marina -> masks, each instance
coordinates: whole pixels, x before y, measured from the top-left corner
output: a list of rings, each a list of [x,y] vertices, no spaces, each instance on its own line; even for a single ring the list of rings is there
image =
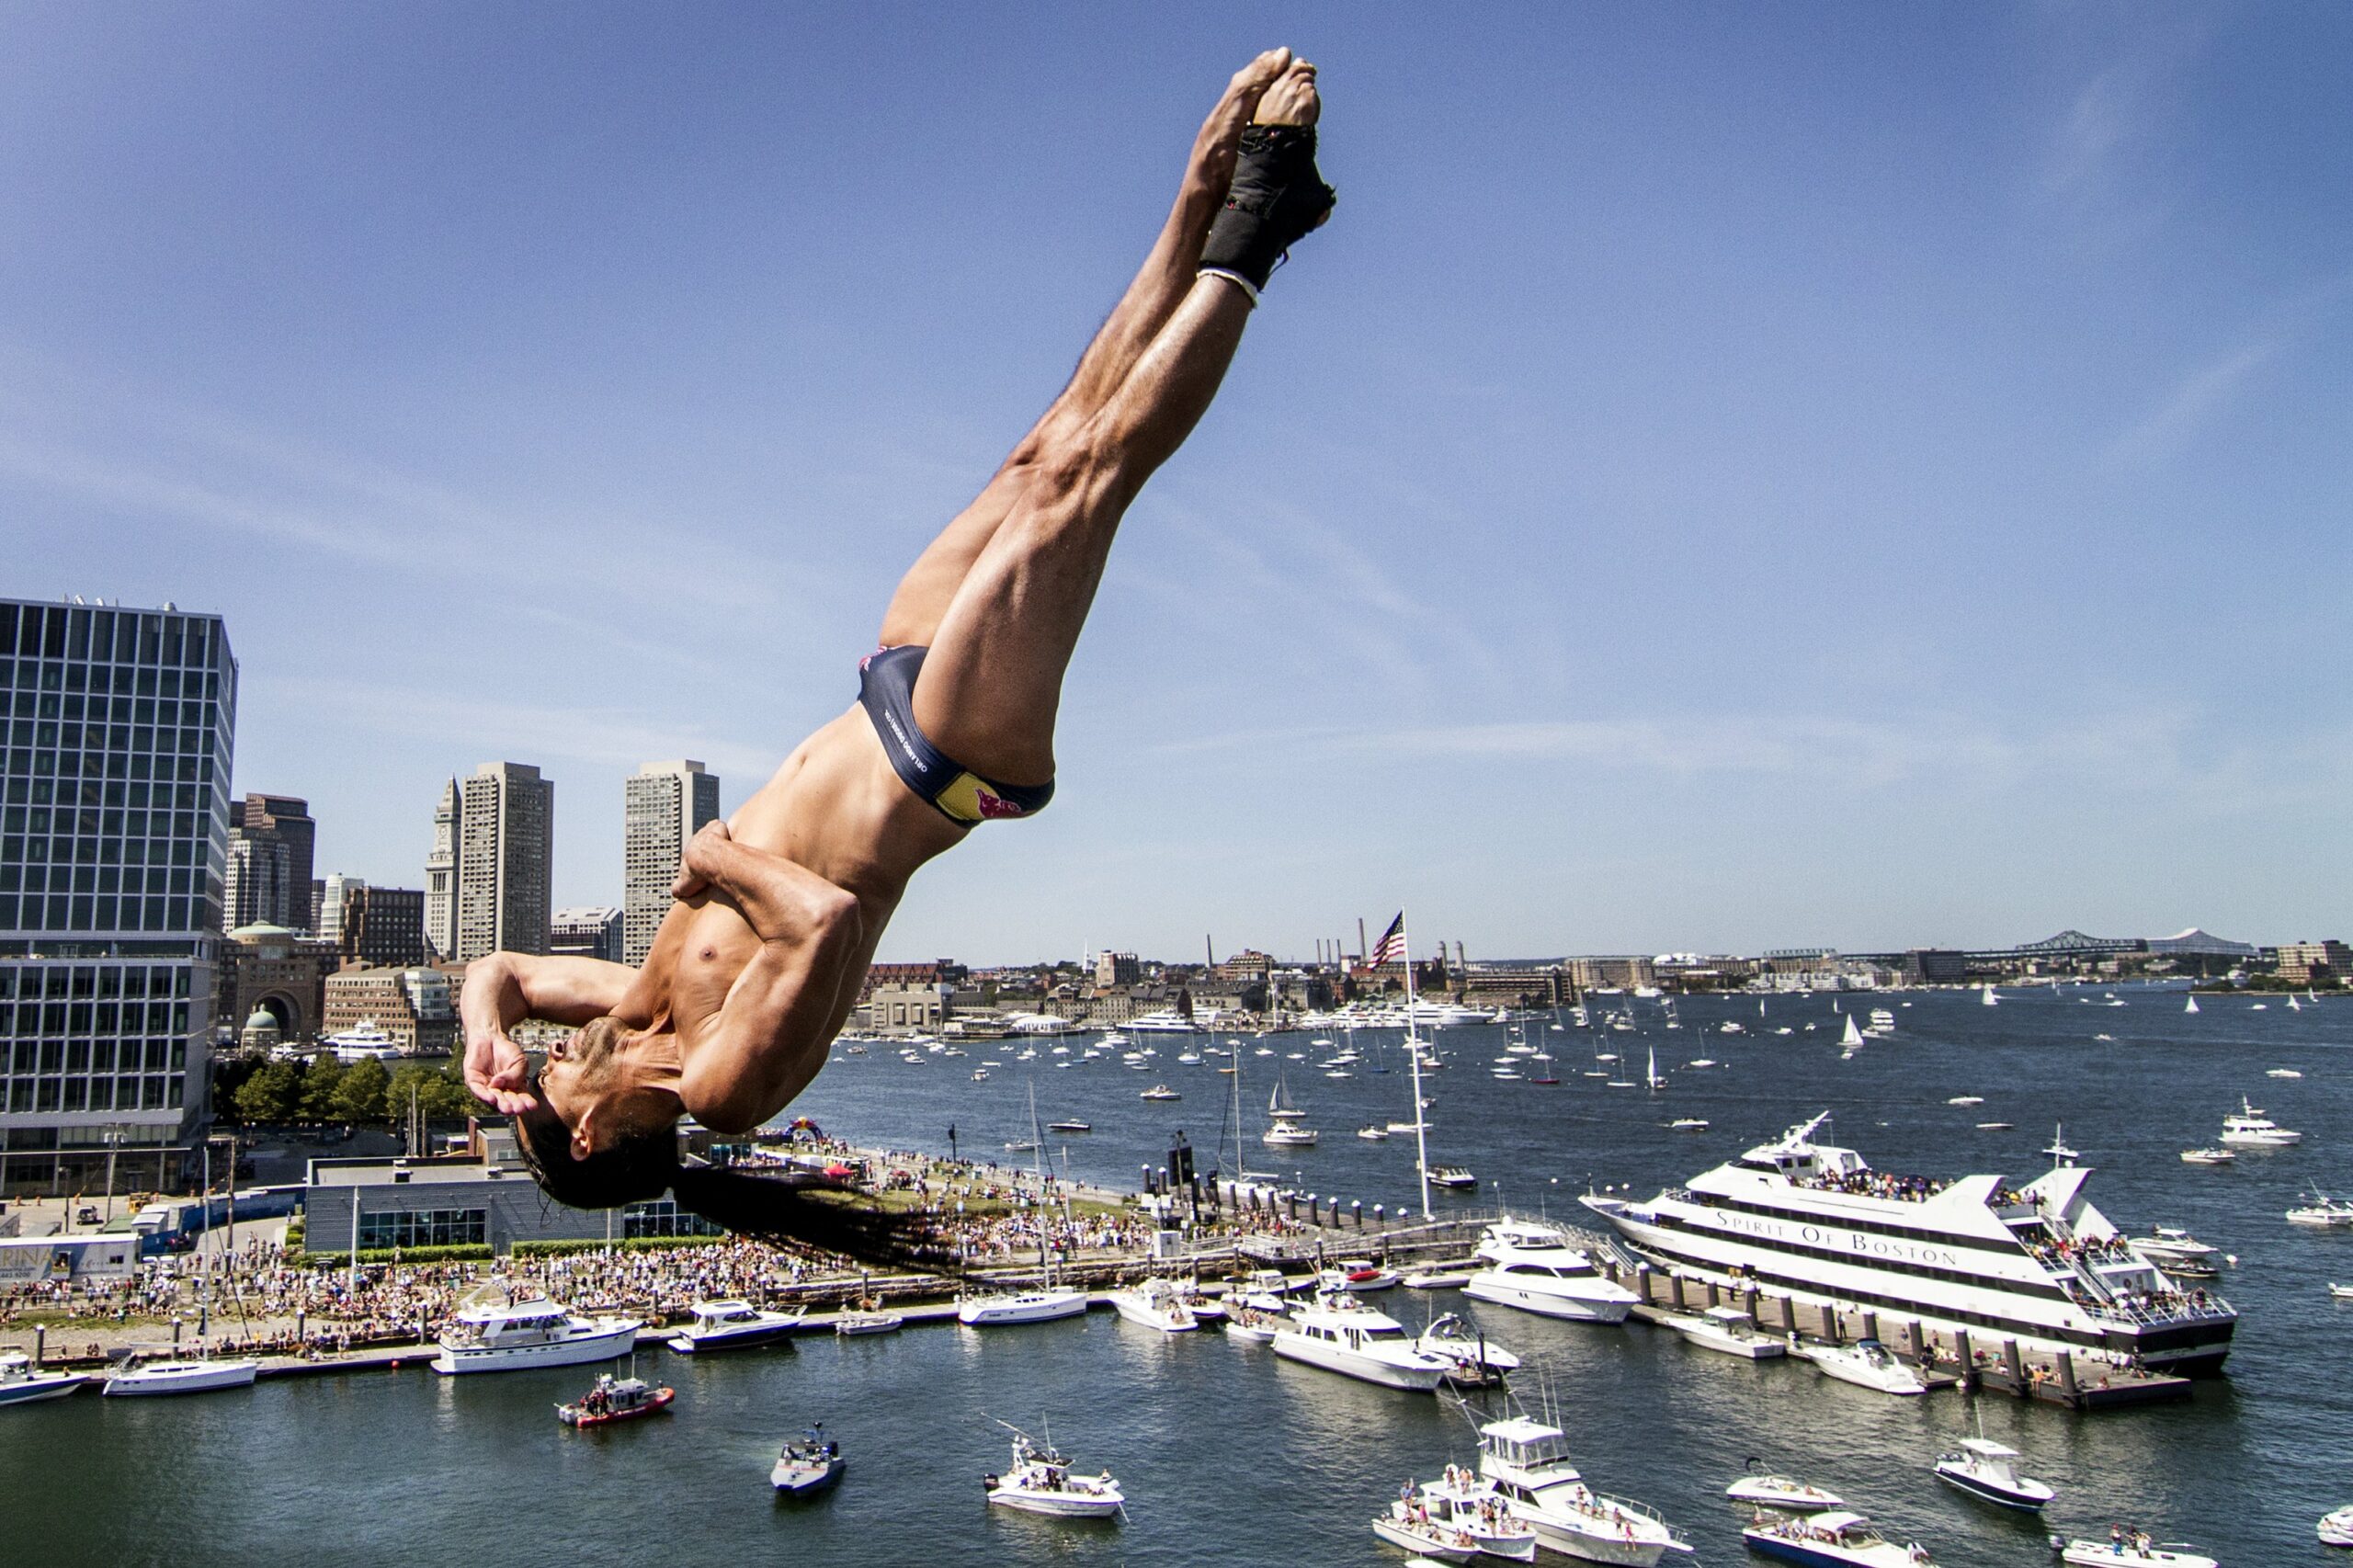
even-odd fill
[[[2141,1010],[2159,1024],[2136,1062],[2206,1086],[2156,1099],[2089,1050],[2057,1062],[2059,998],[2030,993],[1993,1010],[1923,994],[1887,1054],[1838,1065],[1834,1036],[1724,1048],[1721,1080],[1671,1090],[1725,1131],[1679,1139],[1599,1086],[1545,1090],[1442,1071],[1431,1078],[1431,1152],[1491,1172],[1473,1197],[1432,1194],[1441,1231],[1397,1226],[1396,1210],[1417,1210],[1410,1148],[1347,1141],[1301,1154],[1274,1211],[1301,1214],[1289,1279],[1354,1258],[1424,1278],[1469,1255],[1506,1205],[1575,1239],[1594,1223],[1571,1199],[1592,1182],[1655,1192],[1834,1103],[1849,1142],[1903,1148],[1913,1169],[2040,1171],[2047,1135],[2018,1134],[2003,1157],[1936,1085],[1963,1077],[2029,1127],[2055,1099],[2107,1208],[2131,1237],[2186,1240],[2237,1258],[2227,1286],[2242,1321],[2223,1379],[2149,1381],[2170,1403],[2152,1410],[2102,1403],[2122,1369],[2086,1359],[2070,1416],[2058,1366],[1987,1344],[1967,1380],[1947,1365],[1924,1397],[1893,1400],[1784,1362],[1748,1366],[1697,1349],[1654,1318],[1738,1306],[1768,1332],[1912,1350],[1907,1321],[1820,1309],[1662,1270],[1614,1267],[1637,1305],[1620,1326],[1555,1320],[1433,1289],[1380,1297],[1411,1336],[1449,1312],[1522,1363],[1507,1376],[1525,1400],[1554,1390],[1553,1423],[1595,1489],[1639,1497],[1710,1561],[1738,1561],[1744,1517],[1726,1509],[1723,1489],[1745,1474],[1795,1476],[1961,1568],[2048,1561],[2040,1537],[1930,1474],[1953,1442],[1966,1382],[2001,1397],[1979,1398],[1988,1439],[2018,1450],[2020,1471],[2054,1487],[2051,1528],[2097,1538],[2113,1514],[2232,1562],[2311,1551],[2316,1521],[2347,1502],[2347,1478],[2320,1458],[2353,1415],[2313,1362],[2336,1353],[2328,1277],[2353,1278],[2337,1240],[2283,1220],[2318,1175],[2310,1159],[2353,1132],[2331,1062],[2353,1048],[2332,1006],[2263,1015],[2303,1031],[2293,1116],[2306,1141],[2216,1175],[2175,1158],[2238,1086],[2209,1040],[2163,1038],[2245,1015]],[[672,1488],[731,1551],[777,1550],[765,1479],[781,1440],[817,1419],[862,1454],[892,1453],[789,1521],[794,1547],[853,1562],[878,1530],[909,1551],[964,1551],[980,1537],[1000,1561],[1192,1562],[1207,1541],[1222,1562],[1274,1564],[1324,1560],[1330,1541],[1359,1540],[1402,1475],[1477,1464],[1476,1433],[1445,1404],[1288,1361],[1225,1329],[1155,1334],[1120,1322],[1092,1278],[1079,1315],[1016,1331],[958,1331],[954,1300],[877,1292],[904,1334],[837,1337],[841,1292],[757,1305],[812,1309],[796,1354],[645,1358],[686,1312],[639,1331],[641,1375],[678,1391],[670,1416],[614,1442],[557,1447],[548,1410],[585,1385],[581,1369],[442,1381],[422,1370],[434,1346],[389,1348],[341,1364],[266,1358],[256,1386],[164,1402],[64,1398],[0,1417],[0,1456],[32,1478],[97,1444],[149,1475],[176,1477],[197,1517],[233,1506],[266,1540],[289,1539],[304,1516],[263,1498],[264,1476],[365,1466],[431,1429],[438,1464],[544,1468],[554,1485]],[[1100,1530],[986,1509],[971,1481],[1007,1453],[977,1413],[1050,1409],[1057,1444],[1117,1476],[1130,1512],[1112,1547],[1028,1531]],[[812,1115],[896,1142],[997,1103],[1007,1135],[1030,1124],[1018,1079],[923,1078],[879,1052],[820,1081]],[[1093,1123],[1092,1138],[1043,1157],[1107,1185],[1154,1153],[1174,1127],[1105,1064],[1041,1077],[1040,1099]],[[101,1562],[149,1505],[81,1464],[71,1472],[109,1523],[28,1489],[25,1525],[60,1563]],[[1305,1114],[1357,1125],[1407,1105],[1401,1074],[1293,1089]],[[587,1551],[620,1517],[596,1501],[550,1528],[550,1550]],[[445,1520],[403,1521],[424,1550],[463,1550],[469,1503]],[[1489,1053],[1500,1029],[1441,1033],[1438,1051]],[[1203,1457],[1199,1434],[1247,1432],[1246,1451]],[[358,1519],[389,1529],[394,1503],[361,1489]],[[1735,1004],[1683,1000],[1687,1028]],[[2258,1484],[2272,1502],[2251,1513],[2231,1500]],[[1771,1066],[1771,1097],[1743,1080]]]

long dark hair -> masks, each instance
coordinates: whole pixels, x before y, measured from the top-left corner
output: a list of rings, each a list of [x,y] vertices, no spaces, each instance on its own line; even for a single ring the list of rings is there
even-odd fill
[[[677,1205],[733,1233],[782,1245],[834,1253],[879,1266],[961,1273],[960,1255],[929,1217],[876,1208],[818,1171],[763,1171],[681,1161],[676,1132],[672,1127],[626,1133],[614,1146],[579,1161],[571,1154],[571,1131],[551,1108],[535,1076],[530,1087],[537,1103],[533,1110],[513,1118],[519,1153],[540,1188],[557,1202],[583,1210],[609,1209],[671,1196]]]

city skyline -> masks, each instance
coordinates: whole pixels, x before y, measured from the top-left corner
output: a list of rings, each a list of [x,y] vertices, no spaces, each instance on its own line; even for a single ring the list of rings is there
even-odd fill
[[[736,807],[808,730],[843,710],[893,579],[1051,394],[1159,219],[1183,144],[1223,75],[1262,44],[1290,41],[1324,66],[1336,221],[1274,284],[1218,409],[1131,515],[1063,701],[1058,800],[1037,822],[990,829],[915,881],[879,957],[1192,950],[1206,929],[1305,953],[1344,910],[1411,910],[1476,953],[1994,946],[2063,928],[2162,934],[2195,925],[2262,943],[2338,933],[2353,865],[2353,694],[2343,689],[2344,423],[2353,131],[2336,76],[2353,31],[2342,9],[1954,10],[1410,16],[832,16],[715,6],[670,24],[593,6],[594,25],[462,8],[319,17],[265,4],[214,17],[24,13],[1,71],[0,196],[22,219],[0,269],[0,529],[50,592],[219,611],[245,665],[235,789],[309,801],[326,867],[401,889],[418,882],[435,793],[484,756],[525,758],[564,785],[549,906],[618,903],[612,824],[645,758],[706,758]]]

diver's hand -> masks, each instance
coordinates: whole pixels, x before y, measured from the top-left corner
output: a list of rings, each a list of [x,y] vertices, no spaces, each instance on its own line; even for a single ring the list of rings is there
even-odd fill
[[[670,892],[675,902],[691,899],[707,891],[719,877],[722,850],[733,841],[724,819],[715,819],[699,829],[686,847],[680,870]]]
[[[526,1088],[529,1069],[524,1054],[506,1031],[506,1002],[520,1001],[518,982],[497,954],[471,964],[467,983],[461,993],[460,1011],[466,1037],[464,1076],[469,1091],[504,1114],[516,1115],[530,1111],[538,1103]]]

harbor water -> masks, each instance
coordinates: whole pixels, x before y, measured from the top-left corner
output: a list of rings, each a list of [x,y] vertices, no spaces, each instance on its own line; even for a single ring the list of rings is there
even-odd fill
[[[1634,1016],[1636,1031],[1527,1027],[1526,1042],[1552,1054],[1557,1086],[1490,1076],[1513,1036],[1491,1025],[1442,1031],[1445,1069],[1430,1077],[1432,1161],[1471,1167],[1480,1188],[1435,1201],[1586,1221],[1574,1199],[1592,1183],[1652,1194],[1826,1108],[1832,1139],[1892,1171],[2034,1175],[2058,1121],[2093,1175],[2089,1198],[2131,1233],[2174,1223],[2237,1257],[2218,1286],[2242,1313],[2226,1378],[2201,1381],[2188,1402],[2086,1416],[1992,1395],[1977,1401],[1986,1435],[2023,1450],[2022,1469],[2058,1488],[2046,1520],[2006,1514],[1938,1485],[1928,1466],[1973,1420],[1960,1393],[1893,1400],[1779,1362],[1751,1366],[1639,1324],[1602,1329],[1402,1290],[1374,1300],[1406,1321],[1461,1309],[1525,1360],[1517,1396],[1563,1426],[1590,1483],[1659,1509],[1710,1563],[1749,1562],[1722,1488],[1754,1463],[1824,1484],[1949,1568],[2047,1563],[2047,1531],[2101,1537],[2123,1520],[2241,1567],[2328,1561],[2313,1524],[2353,1494],[2353,1303],[2331,1301],[2329,1281],[2353,1282],[2353,1233],[2301,1231],[2281,1218],[2309,1185],[2333,1191],[2353,1175],[2353,1002],[2207,997],[2190,1017],[2178,989],[2006,991],[1996,1008],[1960,992],[1841,1000],[1895,1011],[1896,1030],[1843,1061],[1830,997],[1685,999],[1672,1031],[1658,1001],[1598,998]],[[1401,1562],[1368,1528],[1402,1481],[1474,1458],[1472,1422],[1445,1402],[1360,1385],[1207,1332],[1165,1336],[1098,1311],[1081,1321],[979,1332],[949,1325],[690,1360],[648,1351],[637,1369],[680,1391],[674,1414],[596,1433],[560,1427],[551,1406],[585,1387],[590,1369],[442,1380],[425,1368],[267,1381],[248,1392],[137,1402],[88,1397],[0,1413],[0,1562],[50,1565],[652,1561],[1293,1565]],[[1031,1088],[1041,1120],[1085,1119],[1092,1132],[1047,1136],[1047,1155],[1072,1176],[1131,1190],[1181,1127],[1204,1168],[1216,1164],[1233,1093],[1214,1057],[1177,1063],[1220,1035],[1138,1037],[1159,1053],[1137,1072],[1112,1055],[1058,1070],[1051,1041],[976,1042],[911,1067],[886,1045],[836,1059],[794,1109],[861,1143],[934,1150],[1026,1165]],[[1357,1129],[1412,1118],[1406,1065],[1393,1031],[1359,1033],[1354,1076],[1327,1078],[1307,1034],[1239,1038],[1245,1165],[1302,1189],[1393,1207],[1415,1203],[1412,1136],[1360,1142]],[[1082,1471],[1110,1468],[1131,1501],[1124,1522],[1065,1525],[987,1509],[980,1480],[1008,1459],[1000,1419],[1051,1436]],[[842,1487],[813,1503],[776,1503],[766,1478],[779,1442],[819,1419],[850,1459]],[[2244,1094],[2305,1141],[2214,1169],[2182,1164],[2181,1150],[2211,1143]],[[1323,1141],[1313,1150],[1269,1151],[1256,1142],[1278,1074]],[[1609,1088],[1595,1071],[1641,1081],[1654,1048],[1666,1089]],[[1180,1101],[1137,1097],[1165,1081]]]

